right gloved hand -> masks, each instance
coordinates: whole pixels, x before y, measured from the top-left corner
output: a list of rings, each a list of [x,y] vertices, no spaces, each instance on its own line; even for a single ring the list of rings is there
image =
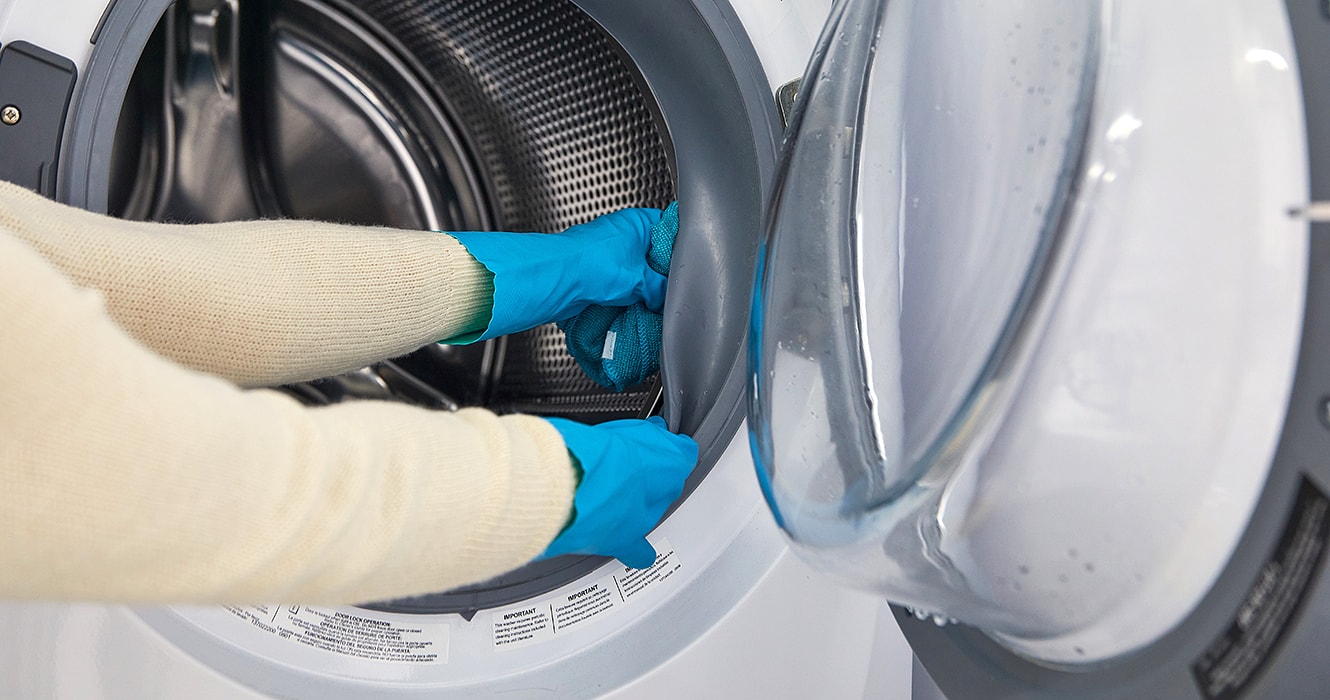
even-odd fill
[[[639,302],[657,313],[663,308],[666,279],[648,264],[651,230],[662,216],[661,210],[638,208],[613,212],[555,234],[490,232],[445,232],[459,241],[472,256],[493,274],[494,294],[490,322],[480,335],[449,339],[450,344],[488,339],[571,318],[593,304],[615,307],[630,306]]]
[[[569,452],[581,467],[582,475],[575,494],[571,521],[542,554],[542,559],[567,554],[612,556],[631,568],[649,568],[655,561],[656,553],[645,537],[682,492],[685,480],[695,466],[698,456],[698,444],[689,437],[670,433],[663,419],[657,417],[645,420],[621,420],[595,425],[586,425],[558,418],[546,418],[560,433]]]

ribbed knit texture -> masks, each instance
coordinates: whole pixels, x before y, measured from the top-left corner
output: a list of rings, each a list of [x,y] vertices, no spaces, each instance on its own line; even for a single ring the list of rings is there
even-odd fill
[[[569,459],[558,433],[542,419],[469,410],[450,414],[373,401],[307,409],[279,392],[240,389],[335,374],[470,330],[484,321],[491,290],[488,274],[450,236],[292,221],[186,226],[122,222],[55,204],[9,184],[0,185],[0,597],[139,602],[239,602],[346,603],[425,593],[493,577],[538,555],[567,521],[574,485]]]

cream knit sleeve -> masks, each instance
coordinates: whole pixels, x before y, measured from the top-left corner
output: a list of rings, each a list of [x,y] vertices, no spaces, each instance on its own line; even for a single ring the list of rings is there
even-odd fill
[[[190,225],[122,221],[61,205],[15,185],[0,181],[0,229],[25,241],[80,286],[101,290],[111,317],[144,345],[176,362],[248,386],[267,386],[333,375],[407,353],[426,344],[484,326],[492,299],[492,275],[452,237],[435,233],[298,221],[267,221]]]
[[[155,245],[98,247],[101,218],[59,212],[53,244],[34,241],[46,210],[29,216],[21,192],[1,194],[0,253],[0,597],[157,602],[351,602],[424,593],[480,580],[516,567],[542,551],[567,520],[574,484],[567,453],[555,429],[540,419],[470,410],[449,414],[372,401],[309,409],[274,391],[248,390],[178,363],[209,368],[200,358],[240,337],[310,349],[334,348],[339,362],[305,361],[291,348],[246,350],[265,362],[262,378],[242,371],[250,355],[227,357],[230,377],[256,382],[343,366],[350,367],[428,337],[448,325],[401,308],[409,333],[393,329],[392,305],[367,310],[355,299],[398,288],[387,280],[423,286],[430,274],[411,263],[404,272],[385,259],[359,258],[366,270],[352,275],[369,288],[334,279],[326,296],[355,306],[322,312],[312,304],[322,294],[318,277],[290,267],[279,287],[294,307],[255,298],[256,318],[233,316],[210,297],[278,293],[258,283],[236,289],[266,264],[222,243],[226,263],[196,266],[187,253],[159,251]],[[160,299],[172,312],[163,317],[131,300],[132,284],[145,284],[157,294],[191,294],[190,300]],[[327,255],[347,263],[372,248],[330,234]],[[217,250],[209,242],[225,228],[179,243],[187,251]],[[193,281],[153,288],[150,278],[170,273]],[[169,328],[140,328],[133,337],[116,323],[149,325],[157,317]],[[173,342],[152,345],[177,363],[145,347],[144,332]],[[356,337],[372,331],[396,337],[395,344]],[[201,343],[193,322],[205,324],[212,339]],[[139,233],[167,236],[146,224]],[[354,334],[338,326],[365,323]],[[318,317],[315,324],[303,323],[302,312]],[[305,257],[318,268],[317,249]],[[246,273],[228,277],[232,264]],[[298,327],[284,333],[281,320]]]

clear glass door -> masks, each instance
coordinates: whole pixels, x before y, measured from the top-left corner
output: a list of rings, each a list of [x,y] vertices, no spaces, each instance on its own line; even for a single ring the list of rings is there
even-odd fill
[[[803,557],[840,578],[946,622],[974,624],[1022,654],[1055,663],[1095,663],[1146,644],[1180,620],[1211,584],[1250,516],[1282,423],[1300,332],[1306,265],[1306,227],[1286,214],[1307,196],[1300,93],[1282,6],[1273,2],[1210,4],[1204,13],[1146,0],[1037,0],[993,3],[933,0],[845,0],[838,2],[805,78],[787,138],[753,304],[750,423],[760,480],[779,523]]]

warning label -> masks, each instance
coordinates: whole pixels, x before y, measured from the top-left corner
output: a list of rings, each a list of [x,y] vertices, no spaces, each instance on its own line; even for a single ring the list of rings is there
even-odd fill
[[[598,583],[568,596],[565,604],[554,607],[556,629],[566,629],[611,609],[615,603],[612,592]]]
[[[1261,569],[1256,581],[1246,595],[1231,624],[1192,666],[1193,675],[1206,700],[1230,700],[1241,695],[1256,678],[1292,622],[1308,591],[1312,577],[1319,569],[1330,538],[1330,500],[1308,479],[1304,477],[1290,516],[1273,554]]]
[[[673,551],[659,555],[654,565],[647,569],[638,570],[626,569],[626,573],[621,576],[616,576],[623,598],[627,600],[673,576],[681,567],[673,556]]]
[[[547,604],[542,604],[495,613],[493,627],[494,644],[496,648],[547,638],[553,635],[552,619],[553,615],[552,607]]]
[[[225,609],[264,632],[330,653],[374,661],[420,664],[447,663],[449,629],[447,623],[427,622],[396,622],[340,610],[299,606],[260,605],[242,607],[232,606]]]
[[[494,649],[510,649],[545,640],[590,623],[632,602],[636,596],[647,590],[659,590],[661,585],[682,568],[677,556],[667,540],[654,543],[657,553],[656,561],[651,567],[641,570],[623,568],[619,571],[569,593],[564,593],[519,607],[495,611],[492,615]]]

